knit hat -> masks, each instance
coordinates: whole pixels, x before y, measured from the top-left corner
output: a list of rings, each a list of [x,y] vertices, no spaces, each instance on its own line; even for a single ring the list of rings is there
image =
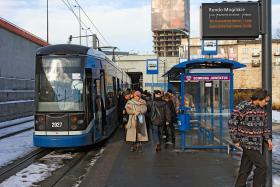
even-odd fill
[[[141,97],[141,92],[139,91],[135,91],[134,94],[134,96],[137,96]]]

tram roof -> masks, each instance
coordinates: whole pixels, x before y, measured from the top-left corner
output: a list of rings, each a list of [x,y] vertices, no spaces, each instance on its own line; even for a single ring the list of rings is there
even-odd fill
[[[227,59],[219,58],[210,58],[212,59],[206,58],[198,58],[200,59],[195,59],[184,61],[180,63],[175,65],[168,71],[162,76],[164,76],[172,72],[173,70],[177,69],[186,69],[190,68],[191,69],[194,65],[198,65],[200,66],[208,64],[213,64],[218,65],[221,67],[229,67],[232,69],[237,69],[242,68],[247,66],[236,61]]]
[[[36,54],[39,55],[43,55],[60,54],[87,54],[87,53],[90,48],[85,46],[76,45],[72,44],[60,44],[56,45],[51,45],[44,47],[38,49]]]

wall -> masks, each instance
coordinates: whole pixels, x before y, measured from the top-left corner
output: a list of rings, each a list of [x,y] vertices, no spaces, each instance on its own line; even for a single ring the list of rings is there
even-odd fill
[[[33,115],[34,107],[34,87],[35,65],[35,55],[37,48],[42,47],[33,42],[24,38],[1,27],[0,28],[0,93],[0,122],[26,116]]]

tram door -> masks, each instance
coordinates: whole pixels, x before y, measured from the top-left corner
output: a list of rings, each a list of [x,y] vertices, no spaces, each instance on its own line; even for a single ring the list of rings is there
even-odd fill
[[[100,77],[99,77],[93,81],[94,99],[94,105],[93,107],[95,112],[94,113],[95,126],[94,135],[94,141],[96,141],[102,137],[104,133],[104,124],[102,123],[105,123],[104,117],[105,113],[104,102],[104,74],[102,70],[100,73]]]

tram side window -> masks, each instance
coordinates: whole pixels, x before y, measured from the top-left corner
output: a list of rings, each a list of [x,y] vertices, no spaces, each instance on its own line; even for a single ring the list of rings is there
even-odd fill
[[[90,122],[93,116],[93,111],[92,107],[93,105],[92,94],[93,96],[92,89],[92,74],[91,70],[86,70],[86,106],[88,113],[87,111],[88,122]]]
[[[110,76],[110,75],[105,73],[106,90],[106,109],[109,109],[115,106],[115,88],[114,77]]]

